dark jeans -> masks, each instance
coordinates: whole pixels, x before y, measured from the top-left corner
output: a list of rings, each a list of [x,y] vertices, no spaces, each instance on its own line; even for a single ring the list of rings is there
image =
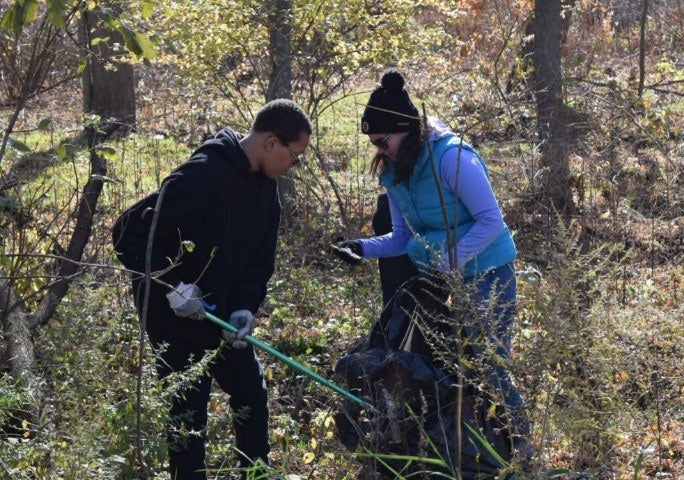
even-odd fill
[[[413,277],[418,274],[418,270],[406,254],[398,256],[378,259],[378,263],[383,295],[383,306],[386,306],[392,298],[400,286]],[[386,194],[382,194],[378,196],[376,209],[372,221],[373,230],[375,235],[383,235],[392,231],[391,217],[388,198]]]
[[[209,365],[208,371],[174,396],[171,407],[168,434],[170,471],[172,480],[205,480],[205,447],[208,403],[212,378],[216,380],[221,389],[230,395],[230,405],[233,412],[236,446],[240,453],[242,465],[261,458],[266,463],[269,450],[267,392],[262,369],[251,346],[241,349],[232,349],[223,344]],[[180,342],[173,342],[162,352],[157,364],[158,375],[163,378],[174,372],[185,371],[204,356],[205,352],[202,347]]]
[[[488,375],[496,392],[500,392],[502,400],[510,416],[514,433],[526,436],[529,432],[529,426],[523,411],[524,402],[515,385],[506,365],[510,361],[512,328],[515,319],[516,301],[516,279],[513,262],[489,271],[485,275],[467,279],[466,283],[475,284],[475,292],[473,300],[478,311],[483,335],[486,339],[487,344],[500,359],[488,358],[485,365],[488,370]]]

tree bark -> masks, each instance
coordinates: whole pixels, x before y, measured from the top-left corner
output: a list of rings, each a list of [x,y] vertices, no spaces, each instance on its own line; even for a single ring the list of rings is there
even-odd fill
[[[526,24],[521,43],[518,49],[517,60],[527,66],[531,62],[534,55],[534,42],[527,39],[534,36],[535,19],[535,15],[531,15]],[[572,22],[572,14],[574,10],[576,0],[561,0],[561,6],[563,14],[560,22],[561,34],[561,46],[566,43],[568,35]],[[518,83],[515,78],[518,64],[514,62],[508,77],[505,90],[506,94],[510,94]],[[521,79],[525,82],[532,79],[527,78]]]
[[[561,0],[536,0],[535,3],[532,29],[534,34],[533,47],[533,86],[536,102],[538,134],[541,142],[541,167],[544,173],[541,177],[541,191],[542,203],[552,211],[557,211],[567,218],[574,213],[574,206],[569,185],[569,169],[568,156],[569,150],[567,117],[563,99],[561,65]]]
[[[32,399],[33,405],[26,405],[18,414],[23,419],[27,419],[32,426],[38,425],[38,413],[43,397],[43,381],[38,371],[32,336],[29,327],[28,313],[22,307],[13,288],[11,279],[5,275],[4,270],[0,269],[0,317],[2,321],[3,331],[6,342],[6,349],[4,353],[3,364],[10,374],[26,391],[28,398]]]
[[[271,63],[271,69],[266,101],[270,101],[279,98],[292,99],[292,53],[291,49],[292,33],[291,21],[292,13],[292,5],[291,0],[274,0],[269,13],[269,30],[270,40],[269,51]]]
[[[271,66],[268,89],[266,93],[266,101],[282,98],[292,99],[292,48],[291,44],[292,36],[291,20],[292,16],[292,0],[275,0],[270,5],[269,16],[269,51]],[[282,206],[286,224],[290,224],[296,208],[296,191],[293,177],[284,175],[278,178],[278,194]]]
[[[123,40],[120,34],[108,28],[98,19],[96,14],[87,10],[82,14],[81,33],[81,40],[89,58],[82,76],[83,90],[83,112],[100,116],[102,122],[121,124],[121,128],[117,129],[117,134],[122,135],[135,127],[136,115],[134,74],[132,66],[128,63],[120,62],[115,59],[116,52],[110,46],[116,43],[123,45]],[[93,46],[93,39],[110,37],[108,41],[101,41]]]

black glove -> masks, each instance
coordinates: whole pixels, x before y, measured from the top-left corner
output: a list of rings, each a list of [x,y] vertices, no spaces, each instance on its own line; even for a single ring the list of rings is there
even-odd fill
[[[350,265],[358,265],[363,259],[363,254],[360,242],[355,240],[350,240],[348,241],[344,241],[331,245],[332,250],[335,255]]]

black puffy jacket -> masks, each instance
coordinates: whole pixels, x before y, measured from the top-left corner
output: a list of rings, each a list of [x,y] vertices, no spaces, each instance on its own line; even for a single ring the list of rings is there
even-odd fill
[[[153,243],[151,266],[153,273],[168,269],[181,251],[183,256],[170,269],[158,278],[175,287],[180,281],[198,284],[208,303],[218,305],[215,314],[225,319],[235,310],[246,309],[255,312],[265,297],[267,283],[273,273],[280,209],[275,181],[251,170],[249,161],[239,144],[240,135],[226,127],[196,150],[188,161],[180,166],[165,179],[160,190],[142,199],[126,210],[117,220],[113,229],[113,242],[118,258],[129,269],[144,273],[147,240],[159,194],[164,191]],[[174,316],[165,296],[169,288],[153,281],[148,310],[147,331],[152,341],[188,341],[212,348],[218,345],[220,329],[208,320],[198,321]],[[144,287],[139,275],[134,275],[133,283],[137,306],[140,312]],[[181,241],[192,241],[194,249],[191,253],[182,248]]]

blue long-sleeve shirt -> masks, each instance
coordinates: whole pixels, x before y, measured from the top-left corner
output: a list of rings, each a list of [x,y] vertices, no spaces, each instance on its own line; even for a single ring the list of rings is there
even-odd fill
[[[462,268],[467,262],[485,249],[500,233],[504,226],[503,216],[483,167],[478,158],[468,151],[460,150],[460,167],[456,167],[459,149],[453,148],[444,153],[439,174],[442,188],[455,193],[469,211],[474,220],[474,224],[466,234],[456,243],[454,255],[458,269]],[[392,225],[392,232],[385,235],[360,240],[364,258],[392,257],[400,255],[406,252],[407,245],[413,233],[404,218],[395,200],[388,192],[388,196]],[[449,256],[445,253],[440,265],[440,270],[449,271]]]

